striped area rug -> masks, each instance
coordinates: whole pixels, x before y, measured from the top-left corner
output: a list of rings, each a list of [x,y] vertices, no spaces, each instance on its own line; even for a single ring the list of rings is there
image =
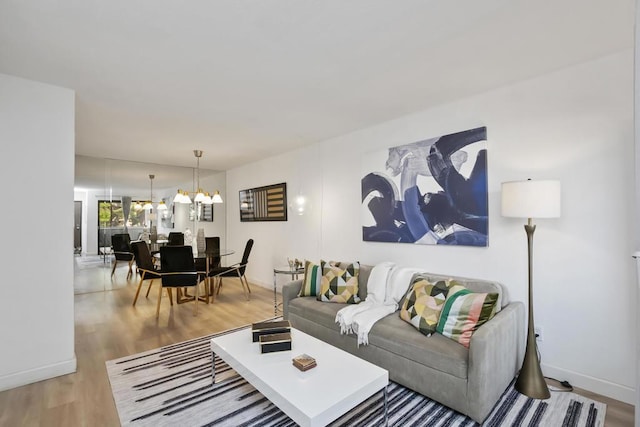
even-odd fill
[[[222,381],[211,387],[211,353],[209,343],[212,335],[106,362],[114,398],[122,425],[143,426],[251,426],[285,427],[297,425],[222,361],[216,357],[216,376]],[[572,393],[552,392],[551,398],[543,401],[528,398],[518,393],[510,386],[483,425],[492,427],[503,426],[603,426],[606,405]],[[391,381],[388,388],[389,410],[389,426],[432,426],[437,427],[478,426],[474,421],[444,406]],[[334,422],[331,426],[382,426],[384,406],[382,393],[377,393]]]

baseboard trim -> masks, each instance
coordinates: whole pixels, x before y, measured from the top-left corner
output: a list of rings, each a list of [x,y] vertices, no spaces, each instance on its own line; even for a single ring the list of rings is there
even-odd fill
[[[269,283],[263,282],[257,280],[251,279],[253,278],[248,278],[250,285],[256,285],[266,289],[273,290],[273,282]],[[281,285],[278,286],[279,290],[280,290]]]
[[[636,390],[630,387],[625,386],[571,371],[546,364],[540,364],[545,376],[555,378],[561,381],[565,380],[568,381],[575,387],[581,388],[631,405],[635,405],[636,401]]]
[[[65,361],[45,366],[0,377],[0,391],[3,391],[40,381],[76,372],[77,366],[77,360],[75,356],[72,359]]]

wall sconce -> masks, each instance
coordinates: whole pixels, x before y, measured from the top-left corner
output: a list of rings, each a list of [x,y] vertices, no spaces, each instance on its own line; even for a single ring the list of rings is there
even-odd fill
[[[300,193],[295,196],[289,207],[294,214],[299,215],[304,215],[307,211],[309,207],[309,203],[308,202],[307,197]]]

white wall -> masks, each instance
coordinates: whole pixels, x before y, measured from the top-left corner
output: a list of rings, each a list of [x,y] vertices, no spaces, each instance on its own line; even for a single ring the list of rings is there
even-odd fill
[[[225,198],[228,247],[234,249],[237,255],[230,263],[240,260],[247,240],[253,238],[254,242],[248,269],[248,274],[252,281],[267,286],[273,286],[273,267],[287,266],[287,257],[315,259],[320,252],[321,222],[321,183],[322,179],[319,144],[280,156],[272,157],[263,161],[227,171],[227,198]],[[288,211],[288,222],[239,222],[239,190],[287,182],[287,195],[289,202],[299,192],[309,195],[311,206],[310,214],[303,216],[297,216]]]
[[[627,51],[409,116],[228,171],[227,190],[232,196],[242,189],[287,181],[290,198],[298,185],[309,194],[315,205],[311,215],[277,223],[240,223],[237,197],[227,203],[228,246],[241,248],[249,236],[256,240],[248,274],[251,281],[270,287],[273,267],[284,263],[287,256],[331,259],[358,260],[369,265],[388,259],[403,265],[423,266],[427,271],[497,280],[506,285],[513,300],[526,301],[527,277],[526,237],[521,220],[500,217],[500,182],[528,178],[561,179],[563,187],[563,217],[555,220],[539,220],[535,238],[534,275],[536,325],[544,328],[544,340],[540,345],[544,373],[629,403],[635,403],[635,379],[629,373],[635,371],[635,308],[634,271],[630,255],[633,248],[634,161],[633,156],[633,52]],[[365,242],[361,240],[360,203],[361,156],[368,152],[476,127],[487,126],[489,174],[490,244],[488,248],[426,246]]]
[[[6,247],[0,260],[0,269],[3,275],[0,285],[0,340],[2,344],[0,370],[0,390],[76,371],[76,361],[74,350],[73,242],[74,212],[73,208],[74,158],[74,91],[0,74],[0,181],[15,196],[11,205],[5,205],[2,211],[3,239],[11,244]],[[37,197],[31,197],[31,191],[36,191]]]

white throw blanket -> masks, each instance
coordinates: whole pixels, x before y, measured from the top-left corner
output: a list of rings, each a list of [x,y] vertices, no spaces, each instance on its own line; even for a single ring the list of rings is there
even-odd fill
[[[346,307],[338,312],[335,321],[341,325],[341,333],[356,333],[358,345],[368,345],[368,333],[377,321],[394,312],[398,309],[398,304],[408,289],[412,276],[423,269],[402,267],[397,269],[393,263],[382,263],[377,265],[372,269],[367,286],[368,295],[365,301],[357,305]],[[381,283],[384,279],[384,298],[382,298]]]
[[[349,305],[337,312],[335,320],[340,326],[342,334],[354,333],[352,327],[355,316],[374,307],[383,305],[386,294],[386,289],[388,278],[395,264],[391,262],[386,262],[375,265],[371,271],[367,284],[367,296],[364,302],[354,305]]]
[[[414,274],[424,271],[424,268],[406,267],[398,267],[392,271],[392,273],[388,280],[389,282],[385,298],[385,305],[395,304],[395,309],[397,310],[399,302],[405,295],[409,287]]]
[[[353,332],[357,334],[358,345],[368,345],[368,333],[377,321],[397,311],[399,302],[405,294],[410,284],[411,279],[414,274],[424,269],[402,267],[404,268],[394,268],[388,278],[387,282],[385,298],[383,305],[375,307],[356,316],[353,322],[352,327]]]

